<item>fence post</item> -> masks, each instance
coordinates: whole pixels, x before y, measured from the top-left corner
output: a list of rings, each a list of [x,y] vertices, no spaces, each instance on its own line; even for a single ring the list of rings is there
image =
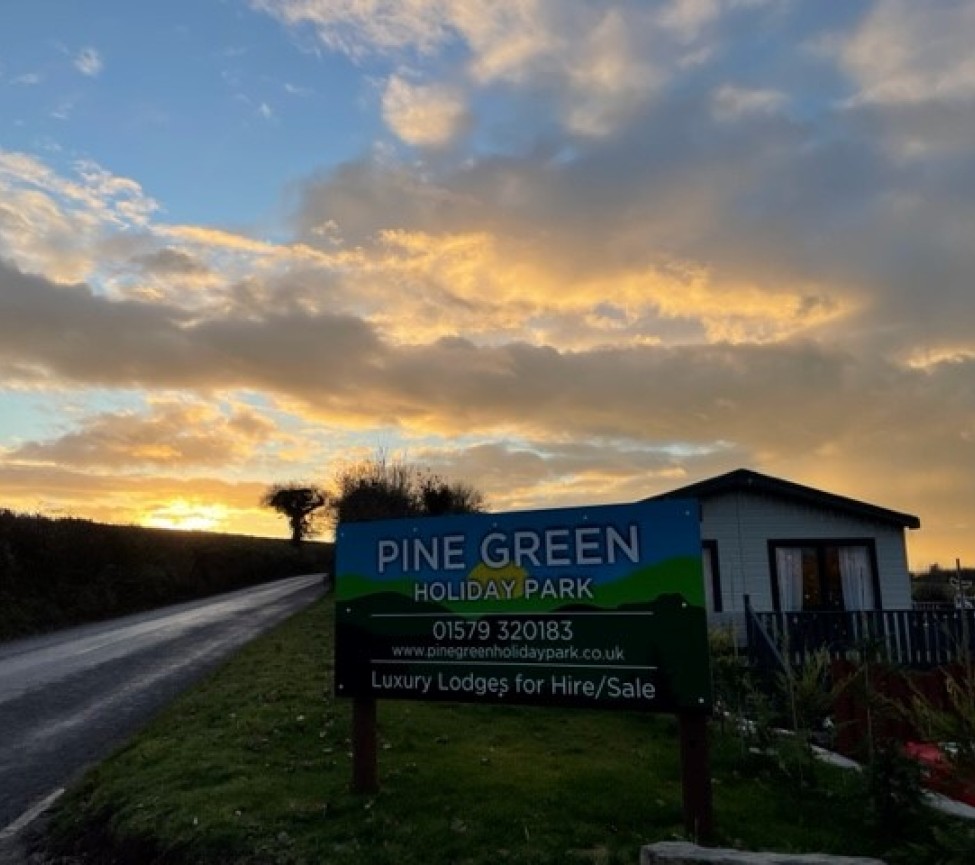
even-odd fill
[[[743,609],[745,620],[745,628],[746,644],[750,665],[754,665],[755,659],[753,637],[754,626],[750,599],[750,595],[747,593],[743,595]]]

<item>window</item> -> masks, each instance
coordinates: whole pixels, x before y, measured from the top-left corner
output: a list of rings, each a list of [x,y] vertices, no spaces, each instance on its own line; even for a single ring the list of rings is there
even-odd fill
[[[817,540],[769,541],[769,547],[772,576],[772,594],[775,609],[785,611],[821,611],[866,610],[877,608],[880,595],[874,541],[869,540]]]
[[[717,542],[712,540],[703,540],[702,545],[702,568],[703,572],[706,610],[710,612],[721,612],[723,608],[723,602],[721,592],[720,569],[717,548]]]

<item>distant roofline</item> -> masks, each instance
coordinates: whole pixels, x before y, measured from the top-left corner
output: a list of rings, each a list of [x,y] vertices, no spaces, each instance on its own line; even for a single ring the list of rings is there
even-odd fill
[[[774,496],[856,515],[866,518],[911,529],[920,529],[920,520],[917,516],[892,510],[854,499],[820,490],[743,468],[739,468],[730,472],[687,485],[671,491],[651,497],[647,500],[689,497],[701,499],[727,493],[746,491],[764,493]]]

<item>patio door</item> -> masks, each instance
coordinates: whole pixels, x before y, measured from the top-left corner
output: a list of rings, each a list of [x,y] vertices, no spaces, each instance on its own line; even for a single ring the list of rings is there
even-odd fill
[[[831,611],[876,609],[877,577],[873,542],[805,540],[770,542],[773,599],[776,609],[784,611]]]

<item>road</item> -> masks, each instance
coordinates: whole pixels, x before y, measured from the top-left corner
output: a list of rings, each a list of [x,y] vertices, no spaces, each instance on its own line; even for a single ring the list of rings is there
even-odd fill
[[[169,701],[240,646],[322,595],[323,585],[321,574],[291,578],[207,599],[0,645],[0,842],[10,838],[37,805],[52,798],[88,766],[104,758]]]

